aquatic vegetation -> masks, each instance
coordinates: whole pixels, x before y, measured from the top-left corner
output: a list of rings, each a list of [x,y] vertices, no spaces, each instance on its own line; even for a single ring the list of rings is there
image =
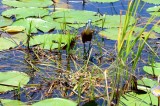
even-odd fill
[[[154,63],[152,67],[152,65],[148,66],[144,66],[143,69],[146,73],[153,75],[157,75],[156,76],[160,75],[159,67],[160,69],[160,63],[155,63],[155,65]]]
[[[47,9],[34,7],[27,7],[29,8],[24,7],[22,8],[17,8],[9,9],[5,11],[2,12],[2,16],[8,17],[9,18],[13,16],[18,20],[18,19],[23,18],[23,19],[29,17],[39,17],[39,18],[49,14],[49,11]]]
[[[13,7],[46,7],[51,5],[54,3],[50,0],[23,0],[19,1],[15,0],[9,1],[11,0],[2,0],[2,4],[3,4]]]
[[[43,106],[45,105],[50,106],[54,106],[52,105],[57,106],[66,106],[64,105],[71,106],[77,106],[77,103],[74,102],[70,100],[59,98],[52,98],[50,99],[46,99],[36,103],[34,103],[30,106]],[[4,99],[0,99],[0,103],[1,102],[3,106],[8,106],[12,105],[13,106],[23,106],[21,105],[26,106],[27,106],[27,104],[23,102],[16,100]]]
[[[159,5],[160,3],[160,1],[158,0],[142,0],[142,1],[153,4]]]
[[[28,83],[30,78],[28,75],[22,72],[14,71],[9,71],[7,72],[0,72],[0,93],[2,93],[13,90],[18,89],[19,86],[22,87]]]
[[[4,32],[12,33],[21,32],[25,30],[25,27],[21,26],[7,26],[0,29]]]
[[[128,106],[133,105],[158,105],[157,98],[152,93],[152,88],[160,84],[154,79],[160,74],[158,70],[159,68],[158,57],[159,49],[158,45],[159,33],[159,19],[157,18],[159,15],[159,6],[146,9],[152,16],[143,18],[143,16],[139,15],[139,7],[141,0],[132,0],[123,2],[119,0],[91,0],[89,1],[79,0],[63,2],[69,6],[71,5],[73,9],[56,8],[58,3],[62,1],[48,0],[2,0],[3,4],[8,6],[5,11],[2,12],[0,19],[1,23],[0,24],[0,49],[1,53],[0,58],[0,70],[8,72],[0,72],[0,79],[3,78],[0,82],[0,90],[4,87],[6,88],[1,95],[5,95],[3,99],[0,99],[0,105],[10,105],[14,106],[21,105],[41,106],[45,105],[50,106],[50,105],[67,106],[87,105],[91,104],[104,106],[109,105],[124,105]],[[147,66],[144,66],[150,59],[145,57],[149,55],[154,55],[152,63]],[[20,100],[25,100],[25,103],[17,100],[10,100],[16,98],[10,97],[5,97],[8,92],[8,95],[12,94]],[[137,71],[143,72],[143,68],[146,76],[148,77],[140,76]],[[142,0],[149,3],[158,4],[159,1],[152,1]],[[114,2],[119,5],[114,8]],[[14,67],[18,72],[7,70],[13,70]],[[84,44],[90,41],[89,46]],[[18,70],[26,72],[27,74],[18,71]],[[83,5],[80,10],[79,5]],[[114,15],[115,12],[120,15]],[[89,50],[86,53],[85,48]],[[74,6],[74,5],[76,5],[77,11]],[[87,54],[85,57],[83,53]],[[5,66],[6,69],[2,70]],[[126,11],[126,5],[128,6]],[[31,81],[29,81],[31,76]]]
[[[120,1],[118,0],[90,0],[88,1],[95,2],[105,2],[110,3]]]
[[[7,26],[12,24],[13,20],[8,18],[6,18],[2,16],[0,16],[0,27],[2,27]]]
[[[74,40],[75,36],[73,35],[65,34],[67,35],[63,34],[45,34],[43,35],[33,36],[30,40],[29,42],[30,46],[36,46],[36,45],[40,47],[41,48],[49,50],[58,49],[59,45],[60,42],[60,48],[63,48],[66,44],[67,46],[68,41],[68,37],[70,37],[71,41]]]

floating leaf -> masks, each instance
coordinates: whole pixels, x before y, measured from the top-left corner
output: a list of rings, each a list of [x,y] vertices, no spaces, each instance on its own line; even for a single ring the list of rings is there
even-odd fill
[[[22,26],[26,28],[26,31],[28,31],[30,27],[30,23],[31,25],[31,32],[33,33],[37,33],[38,32],[37,28],[38,29],[44,32],[47,32],[55,28],[57,24],[58,25],[60,25],[56,22],[49,22],[45,20],[38,18],[29,18],[25,19],[21,19],[16,21],[11,25],[14,26]]]
[[[107,29],[99,32],[99,35],[108,39],[115,40],[117,40],[118,36],[118,30],[120,29],[116,28],[109,28],[111,29]],[[134,31],[134,35],[135,34],[141,31],[142,28],[138,27],[136,27],[132,32]],[[129,35],[129,32],[132,30],[128,30],[128,35],[126,36],[126,40]],[[131,39],[134,39],[136,37],[133,35],[132,34]]]
[[[2,13],[3,16],[8,17],[14,16],[17,18],[15,19],[25,18],[31,16],[42,17],[49,14],[49,11],[47,9],[32,7],[28,8],[22,7],[24,8],[16,8],[7,10],[3,12]]]
[[[158,33],[160,34],[160,25],[156,25],[158,26],[155,26],[153,30]]]
[[[155,7],[151,7],[146,10],[152,15],[159,16],[160,16],[160,6],[153,6]]]
[[[13,21],[11,19],[3,17],[4,16],[0,16],[0,27],[2,27],[6,26],[11,25]]]
[[[131,93],[126,93],[125,95],[121,96],[120,101],[120,106],[148,106],[152,105],[153,106],[153,105],[157,106],[158,102],[158,98],[154,96],[154,95],[150,93],[142,94],[137,94],[133,92],[129,92]]]
[[[151,88],[155,86],[156,85],[158,85],[158,82],[148,78],[145,77],[143,78],[142,79],[137,81],[138,85],[147,87]]]
[[[16,47],[20,42],[16,40],[12,39],[9,37],[0,37],[0,43],[1,47],[0,45],[0,51],[5,50]]]
[[[91,2],[105,2],[110,3],[120,1],[118,0],[88,0]]]
[[[156,5],[160,4],[160,0],[142,0],[142,1],[153,4],[158,4]]]
[[[152,66],[154,67],[148,66],[144,66],[143,69],[146,73],[154,75],[155,73],[156,76],[160,75],[160,70],[159,72],[160,68],[160,63],[156,63]]]
[[[104,24],[103,28],[108,28],[119,27],[121,22],[123,24],[121,26],[123,27],[124,22],[125,24],[125,17],[127,16],[123,15],[122,16],[118,15],[112,15],[114,16],[110,15],[108,15],[104,18],[106,19],[102,19],[106,21],[104,23],[101,21],[98,22],[100,23],[96,26],[101,27],[102,27],[102,24]],[[135,23],[135,20],[132,16],[129,22],[129,25],[131,25]]]
[[[53,98],[49,99],[43,100],[39,102],[33,104],[32,106],[77,106],[77,103],[73,102],[73,101],[61,98]]]
[[[28,106],[26,104],[20,101],[16,100],[4,99],[0,99],[1,104],[4,106]]]
[[[101,18],[96,12],[88,11],[73,10],[69,9],[66,9],[64,10],[57,11],[52,13],[51,16],[53,18],[58,18],[55,20],[62,23],[66,22],[67,23],[73,23],[71,24],[76,23],[86,23],[90,18],[92,21],[93,22],[100,20]]]
[[[8,26],[0,29],[4,30],[3,31],[11,33],[20,32],[25,30],[25,27],[21,26]]]
[[[72,35],[57,34],[43,34],[45,35],[40,35],[32,37],[30,41],[30,46],[39,45],[41,48],[50,50],[58,48],[60,45],[60,47],[64,47],[69,41],[69,36],[71,41],[73,38],[74,40],[74,36]]]
[[[14,71],[11,71],[7,72],[0,72],[0,91],[1,93],[4,92],[12,90],[17,89],[20,84],[20,87],[22,87],[29,82],[29,76],[26,74],[22,72]]]
[[[3,4],[14,7],[47,7],[53,4],[54,3],[50,0],[2,0],[2,4]]]

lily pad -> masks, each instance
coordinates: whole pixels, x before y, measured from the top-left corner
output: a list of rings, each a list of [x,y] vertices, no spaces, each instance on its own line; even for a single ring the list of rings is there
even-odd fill
[[[120,1],[118,0],[88,0],[91,2],[105,2],[110,3]]]
[[[159,5],[157,4],[160,4],[160,0],[141,0],[148,3]]]
[[[28,106],[26,104],[20,101],[16,100],[4,99],[0,99],[1,104],[4,106]]]
[[[64,47],[69,41],[69,40],[73,40],[75,37],[72,35],[57,34],[43,34],[45,35],[40,35],[32,37],[30,41],[30,46],[33,46],[38,45],[42,48],[44,49],[51,50],[58,48],[60,45],[60,47]]]
[[[160,34],[160,25],[156,25],[158,26],[155,26],[153,30],[158,33]]]
[[[51,17],[57,19],[55,20],[62,23],[66,22],[67,23],[73,23],[71,24],[76,23],[86,23],[90,18],[92,21],[93,22],[100,20],[101,20],[102,17],[97,14],[96,12],[88,11],[84,11],[76,10],[68,9],[68,10],[66,9],[64,10],[62,10],[54,12],[51,14]]]
[[[3,16],[8,17],[14,16],[17,18],[15,19],[25,18],[31,16],[42,17],[49,14],[49,11],[47,9],[32,7],[28,8],[22,7],[24,8],[16,8],[7,10],[3,12],[2,13]]]
[[[16,89],[18,88],[18,86],[22,87],[28,83],[30,78],[28,75],[22,72],[14,71],[11,71],[7,72],[0,72],[0,93]]]
[[[113,28],[121,26],[120,25],[120,21],[122,24],[122,28],[125,22],[125,17],[127,16],[123,15],[122,16],[118,15],[107,15],[105,18],[105,22],[103,24],[105,25],[103,27],[106,28],[111,28],[115,27]],[[135,23],[135,20],[132,16],[129,23],[129,25],[131,25]],[[98,27],[102,27],[102,25],[102,21],[99,21],[99,24],[97,24]]]
[[[7,26],[12,24],[13,20],[12,20],[8,18],[6,18],[2,16],[0,16],[0,27],[2,27]]]
[[[153,106],[153,105],[157,106],[158,102],[158,98],[154,96],[154,95],[150,93],[142,94],[137,94],[133,92],[129,92],[131,93],[126,93],[125,95],[120,98],[120,106],[148,106],[152,105]]]
[[[107,29],[99,32],[99,35],[105,38],[113,40],[117,40],[118,36],[118,32],[119,34],[118,30],[120,29],[116,28],[109,28],[111,29]],[[136,33],[141,32],[139,31],[143,28],[138,27],[136,28],[135,28],[134,32]],[[135,38],[134,34],[131,39],[134,39]],[[130,32],[130,30],[127,31]],[[127,35],[126,38],[127,40]]]
[[[16,21],[11,25],[14,26],[22,26],[26,28],[26,31],[28,31],[30,27],[30,23],[31,25],[31,32],[33,33],[37,33],[38,31],[39,30],[43,32],[47,32],[55,28],[57,24],[58,25],[60,25],[56,22],[51,21],[53,22],[49,22],[45,20],[38,18],[28,18],[26,19],[21,19]]]
[[[148,66],[144,66],[143,69],[146,73],[154,75],[155,73],[156,76],[160,75],[160,70],[159,72],[160,68],[160,63],[156,63],[152,66],[154,67]]]
[[[54,3],[50,0],[2,0],[2,4],[3,4],[14,7],[47,7],[53,4]]]
[[[0,37],[0,43],[1,47],[0,45],[0,51],[5,50],[16,47],[20,42],[16,40],[12,39],[9,37]]]
[[[152,15],[159,16],[160,16],[160,6],[153,6],[155,7],[151,7],[146,10]]]
[[[143,86],[150,88],[154,87],[154,86],[158,85],[158,82],[148,78],[145,77],[143,78],[142,79],[137,81],[138,85]]]
[[[13,33],[20,32],[25,30],[25,27],[21,26],[8,26],[0,29],[2,29],[2,30],[9,33]]]
[[[46,99],[39,102],[33,104],[32,106],[77,106],[77,103],[70,100],[65,99],[61,98],[53,98],[49,99]]]

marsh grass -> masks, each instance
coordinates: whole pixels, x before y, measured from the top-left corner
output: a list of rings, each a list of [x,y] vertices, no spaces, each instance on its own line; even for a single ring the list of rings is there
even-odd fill
[[[128,10],[127,10],[124,24],[123,26],[121,21],[120,23],[122,24],[120,24],[118,36],[117,41],[117,55],[116,59],[107,70],[112,71],[114,74],[115,75],[111,74],[108,75],[112,80],[112,84],[111,86],[112,90],[113,94],[112,92],[109,96],[107,91],[107,99],[109,106],[111,103],[111,102],[115,100],[116,105],[119,105],[120,98],[124,93],[125,92],[124,90],[132,90],[131,87],[134,83],[132,79],[132,74],[133,76],[135,72],[142,52],[147,41],[153,29],[156,24],[151,28],[149,32],[143,39],[142,34],[145,30],[146,30],[147,26],[151,24],[155,18],[155,16],[151,16],[148,20],[147,22],[140,32],[137,34],[135,39],[131,39],[131,38],[134,34],[134,28],[135,30],[137,23],[137,19],[134,25],[130,26],[129,25],[131,17],[132,16],[136,18],[136,14],[139,7],[140,1],[141,0],[133,0],[135,1],[130,0],[128,4]],[[124,89],[125,85],[126,87],[128,83],[131,83],[128,87],[127,89]],[[130,60],[130,56],[133,55],[134,55],[132,60]],[[128,28],[131,27],[131,29],[128,34]],[[131,66],[127,66],[130,65],[127,63],[132,63],[132,65]],[[107,77],[107,74],[105,72],[104,76]],[[137,47],[137,50],[133,49]],[[106,81],[106,85],[107,83],[107,79],[105,79]],[[121,16],[120,19],[121,20]]]

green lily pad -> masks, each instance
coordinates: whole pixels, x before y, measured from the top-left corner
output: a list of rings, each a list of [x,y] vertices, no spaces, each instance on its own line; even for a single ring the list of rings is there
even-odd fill
[[[61,98],[53,98],[49,99],[46,99],[39,102],[33,104],[32,106],[77,106],[77,103],[70,100],[65,99]]]
[[[142,0],[142,1],[153,4],[158,4],[156,5],[160,4],[160,0]]]
[[[119,31],[118,30],[120,29],[116,28],[109,28],[111,29],[106,29],[102,31],[99,32],[99,35],[105,38],[113,40],[117,40]],[[138,27],[136,28],[135,28],[134,32],[136,33],[141,32],[139,31],[143,28]],[[132,39],[136,38],[135,37],[134,34],[131,38]],[[128,33],[130,31],[129,29]],[[127,40],[127,35],[126,38]]]
[[[2,4],[3,4],[14,7],[47,7],[53,4],[54,3],[50,0],[2,0]]]
[[[105,2],[110,3],[120,1],[118,0],[88,0],[91,2]]]
[[[7,26],[12,24],[13,20],[12,20],[8,18],[6,18],[2,16],[0,16],[0,27],[2,27]]]
[[[159,33],[160,35],[160,31],[159,28],[160,30],[160,25],[156,25],[158,26],[155,26],[153,30],[157,33]]]
[[[86,23],[90,18],[92,21],[93,22],[97,21],[101,19],[101,15],[100,17],[96,12],[89,11],[85,11],[75,10],[70,9],[66,10],[67,9],[63,10],[62,10],[54,12],[51,14],[51,17],[57,19],[55,20],[62,23],[66,22],[67,23],[73,23],[71,24],[76,23]]]
[[[21,26],[8,26],[0,29],[4,30],[3,31],[11,33],[21,32],[25,30],[25,27]]]
[[[159,72],[160,68],[160,63],[155,63],[153,68],[150,66],[144,66],[143,69],[146,73],[154,75],[153,74],[153,70],[154,70],[154,74],[157,76],[160,75],[160,70]]]
[[[153,105],[157,106],[158,102],[158,98],[154,96],[154,95],[150,93],[144,94],[137,94],[133,92],[129,92],[131,93],[126,93],[126,94],[120,97],[120,106],[152,106],[150,105],[154,106]]]
[[[39,30],[43,32],[47,32],[53,29],[58,25],[60,25],[56,22],[51,21],[53,22],[49,22],[45,20],[38,18],[28,18],[26,19],[21,19],[16,21],[11,25],[14,26],[21,26],[25,27],[27,32],[28,32],[28,31],[30,27],[30,22],[31,24],[31,32],[33,33],[37,33],[38,31]]]
[[[72,35],[57,34],[43,34],[45,35],[40,35],[32,37],[30,41],[30,46],[39,45],[41,48],[49,50],[57,49],[59,46],[62,47],[64,47],[69,41],[69,36],[71,41],[72,40],[76,37]]]
[[[22,87],[28,83],[30,78],[27,74],[21,72],[15,71],[11,71],[7,72],[0,72],[0,93],[16,89],[18,88],[18,86]]]
[[[159,84],[158,83],[158,82],[148,78],[145,77],[143,78],[142,79],[137,81],[138,85],[139,85],[151,88]]]
[[[151,15],[160,16],[160,12],[159,9],[160,11],[160,6],[153,6],[155,7],[151,7],[147,9],[147,10]]]
[[[16,100],[4,99],[0,99],[1,104],[4,106],[28,106],[26,104],[20,101]]]
[[[104,24],[103,28],[111,28],[115,27],[113,28],[121,26],[120,25],[120,21],[122,24],[122,28],[125,22],[125,17],[127,16],[123,15],[122,16],[118,15],[107,15],[105,18],[105,22],[103,24]],[[132,17],[131,17],[129,25],[131,25],[135,23],[135,19]],[[103,21],[99,21],[99,24],[97,24],[98,27],[102,27],[102,22]]]
[[[118,28],[108,28],[110,29],[106,29],[99,32],[99,35],[105,38],[113,40],[117,40],[118,36],[119,30]],[[139,33],[143,28],[140,27],[136,27],[133,32],[133,36],[132,34],[131,39],[133,39],[137,37],[135,36],[139,34]],[[158,35],[157,37],[155,33],[150,33],[149,37],[149,38],[153,39],[157,39],[158,37]],[[144,37],[149,34],[149,32],[143,32],[141,36],[142,37]],[[128,35],[130,31],[130,27],[127,32]],[[126,38],[127,40],[127,37]]]
[[[42,17],[49,14],[49,11],[47,9],[32,7],[28,8],[22,7],[24,8],[16,8],[7,10],[3,12],[2,13],[3,16],[8,17],[14,16],[17,18],[15,19],[25,18],[31,16]]]
[[[12,48],[16,47],[20,42],[16,40],[12,39],[9,37],[0,37],[0,43],[1,47],[0,45],[0,51],[6,50]]]

